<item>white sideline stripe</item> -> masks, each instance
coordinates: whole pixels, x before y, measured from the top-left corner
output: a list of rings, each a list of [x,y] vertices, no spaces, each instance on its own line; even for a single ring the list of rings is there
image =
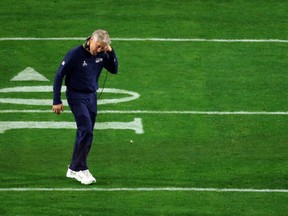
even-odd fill
[[[97,114],[180,114],[201,115],[288,115],[288,112],[280,111],[273,112],[255,111],[203,111],[161,111],[141,110],[102,110],[97,112],[99,113]],[[52,110],[0,110],[0,113],[52,113]],[[69,110],[64,110],[63,114],[64,113],[71,113],[71,111]]]
[[[280,39],[211,39],[191,38],[111,38],[111,40],[118,41],[158,41],[179,42],[243,42],[247,43],[248,42],[255,43],[259,42],[272,43],[288,43],[288,40]],[[0,41],[45,41],[58,41],[79,40],[84,40],[87,38],[81,37],[56,37],[46,38],[26,37],[12,37],[10,38],[6,37],[2,37],[4,38],[0,38]]]
[[[209,192],[233,192],[264,193],[288,193],[288,189],[251,189],[229,188],[189,188],[169,187],[165,187],[163,188],[0,188],[0,192],[13,192],[45,191],[64,191],[68,192],[79,191],[89,191],[110,192],[118,192],[123,191],[140,192],[144,192],[165,191],[180,191]]]

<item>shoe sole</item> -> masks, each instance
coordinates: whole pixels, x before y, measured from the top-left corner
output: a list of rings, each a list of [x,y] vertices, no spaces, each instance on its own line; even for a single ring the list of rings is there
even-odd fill
[[[94,180],[87,182],[82,182],[81,180],[81,184],[88,185],[95,183],[96,183],[96,180]]]
[[[88,185],[95,183],[96,183],[96,179],[95,178],[91,181],[87,182],[82,181],[76,174],[74,178],[75,179],[81,183],[81,184]]]

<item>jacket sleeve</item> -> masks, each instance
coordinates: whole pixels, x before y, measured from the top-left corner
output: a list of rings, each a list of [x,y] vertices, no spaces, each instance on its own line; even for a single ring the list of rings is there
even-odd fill
[[[113,48],[111,52],[106,52],[106,60],[104,66],[104,68],[108,70],[111,73],[116,74],[118,71],[118,62],[115,50]]]
[[[71,67],[71,62],[72,62],[71,58],[72,57],[67,54],[59,67],[56,73],[54,78],[53,93],[53,105],[62,104],[61,97],[61,89],[64,76],[65,76],[70,69]]]

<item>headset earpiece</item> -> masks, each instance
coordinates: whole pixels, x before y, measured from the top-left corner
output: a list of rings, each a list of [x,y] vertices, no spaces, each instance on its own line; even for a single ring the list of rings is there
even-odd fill
[[[84,48],[89,51],[90,49],[89,44],[88,46],[88,42],[91,38],[91,36],[89,36],[86,40],[84,44]]]

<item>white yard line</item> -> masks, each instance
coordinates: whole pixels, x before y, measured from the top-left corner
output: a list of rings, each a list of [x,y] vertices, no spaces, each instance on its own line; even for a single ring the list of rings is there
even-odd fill
[[[192,38],[111,38],[111,40],[116,41],[152,41],[183,42],[228,42],[233,43],[237,42],[252,43],[288,43],[288,40],[280,39],[212,39]],[[85,38],[83,37],[52,37],[46,38],[26,37],[2,37],[1,39],[0,37],[0,41],[59,41],[80,40],[85,40]]]
[[[288,115],[288,111],[274,111],[269,112],[263,111],[162,111],[142,110],[102,110],[98,111],[98,114],[178,114],[199,115]],[[0,110],[0,113],[52,113],[52,110]],[[66,110],[62,113],[71,113],[71,111],[70,110]]]
[[[194,188],[178,187],[146,188],[101,188],[89,187],[87,188],[0,188],[0,192],[19,192],[40,191],[64,191],[68,192],[81,191],[88,191],[109,192],[119,192],[123,191],[140,192],[145,192],[166,191],[181,191],[186,192],[184,191],[197,192],[231,192],[244,193],[242,192],[251,193],[288,193],[288,189],[252,189],[230,188]]]

